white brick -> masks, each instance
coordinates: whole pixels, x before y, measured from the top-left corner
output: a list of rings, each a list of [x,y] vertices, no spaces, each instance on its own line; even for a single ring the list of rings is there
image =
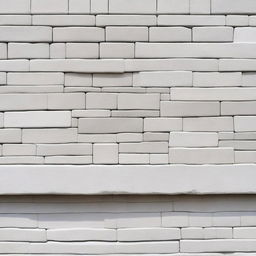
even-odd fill
[[[200,227],[205,227],[212,226],[212,214],[210,213],[205,213],[201,212],[199,213],[189,213],[189,226],[195,227],[199,226]]]
[[[46,240],[46,231],[42,229],[27,229],[21,228],[23,229],[13,228],[4,228],[0,230],[0,241],[12,241],[39,242],[45,242]]]
[[[256,237],[256,228],[254,227],[235,227],[233,230],[233,237],[236,239],[255,239]]]
[[[238,102],[221,102],[221,115],[256,115],[256,101],[240,101]]]
[[[213,226],[218,226],[229,227],[240,226],[241,224],[240,217],[241,213],[231,212],[221,212],[217,213],[214,213],[213,215],[212,222]]]
[[[95,16],[91,15],[33,15],[32,18],[32,24],[35,25],[52,26],[56,27],[57,26],[94,26],[95,24]]]
[[[159,109],[160,99],[160,95],[158,94],[119,94],[118,97],[118,109]]]
[[[255,250],[255,240],[251,239],[252,240],[234,239],[227,239],[223,240],[217,239],[219,240],[182,240],[180,245],[181,245],[180,251],[183,252],[223,252],[230,252],[232,249],[232,252],[251,251]]]
[[[91,0],[91,13],[99,14],[100,13],[108,13],[108,0]]]
[[[178,14],[183,14],[189,13],[189,0],[158,0],[157,3],[157,13]]]
[[[22,143],[65,143],[76,142],[77,140],[77,129],[73,128],[69,128],[67,129],[23,129],[22,134]]]
[[[51,240],[52,241],[115,241],[116,239],[116,232],[115,230],[107,229],[85,229],[82,228],[78,229],[51,229],[47,230],[47,239]]]
[[[135,14],[139,13],[146,14],[155,13],[156,11],[156,0],[128,0],[130,1],[122,0],[109,0],[109,13],[120,13],[129,14],[127,13]]]
[[[140,72],[134,75],[134,86],[151,87],[162,87],[181,86],[191,86],[192,84],[192,72],[188,71],[159,71],[157,72]]]
[[[24,58],[22,59],[29,58],[29,59],[36,58],[49,58],[49,46],[50,45],[46,44],[37,43],[39,44],[20,43],[9,43],[8,46],[8,57],[9,59],[14,58]]]
[[[168,132],[173,131],[177,131],[182,130],[182,119],[180,118],[145,118],[144,121],[144,131],[155,131],[153,132],[160,131],[164,131]]]
[[[50,58],[53,59],[62,59],[66,57],[66,45],[63,43],[52,43],[54,44],[50,44]]]
[[[90,0],[69,0],[69,13],[74,13],[79,14],[77,13],[86,14],[90,12]]]
[[[232,228],[215,228],[209,227],[211,228],[205,228],[204,231],[204,238],[207,239],[225,239],[232,238],[233,234],[232,235],[233,231]]]
[[[93,77],[93,86],[106,87],[119,86],[117,87],[126,86],[132,86],[132,74],[130,73],[126,73],[124,74],[94,74]]]
[[[255,66],[255,60],[253,59],[223,59],[219,60],[219,70],[222,71],[256,71]]]
[[[20,143],[21,141],[21,129],[0,129],[0,143]]]
[[[119,146],[119,152],[122,153],[168,153],[168,143],[166,142],[141,142],[137,143],[120,143]]]
[[[221,86],[219,87],[228,86],[241,86],[242,84],[242,73],[240,72],[194,72],[193,75],[193,86],[202,87],[210,87]]]
[[[211,5],[211,13],[216,14],[216,13],[219,14],[219,13],[223,14],[232,13],[236,14],[251,13],[253,14],[256,10],[256,4],[254,0],[236,0],[235,5],[233,0],[212,0]]]
[[[234,163],[234,152],[232,148],[202,148],[204,149],[196,148],[170,148],[169,152],[170,162],[170,163],[181,164],[229,164]]]
[[[91,74],[87,74],[71,73],[65,73],[65,86],[92,86],[92,76]]]
[[[92,144],[80,143],[77,144],[44,144],[46,145],[42,144],[37,145],[37,155],[47,156],[66,155],[91,155],[92,153]]]
[[[92,164],[92,156],[46,156],[45,159],[45,164],[66,164],[77,165],[75,164],[81,165],[88,164]]]
[[[160,113],[162,117],[166,116],[178,117],[197,116],[218,116],[220,113],[220,103],[218,102],[196,101],[198,102],[186,101],[161,101],[160,106]]]
[[[30,144],[4,144],[3,147],[3,155],[6,156],[13,156],[36,155],[36,145]],[[20,136],[21,138],[21,135]]]
[[[210,14],[211,5],[210,0],[190,0],[190,14]]]
[[[39,94],[0,94],[0,109],[1,111],[12,110],[36,110],[47,109],[47,95]]]
[[[48,27],[38,26],[1,26],[0,29],[1,38],[0,41],[24,42],[48,42],[52,40],[52,28]]]
[[[110,143],[117,142],[116,135],[117,134],[78,134],[77,138],[78,140],[78,142],[95,143]]]
[[[85,118],[87,119],[82,118],[80,119],[79,120],[79,133],[108,133],[129,132],[142,132],[143,126],[143,120],[140,118]]]
[[[231,117],[201,117],[199,118],[184,118],[183,121],[183,130],[186,131],[213,131],[211,132],[220,131],[233,131],[233,118]]]
[[[7,76],[7,84],[18,85],[53,85],[63,84],[64,82],[64,74],[62,73],[36,73],[32,72],[34,73],[8,73]]]
[[[218,134],[216,133],[210,133],[204,132],[206,133],[198,132],[192,132],[194,133],[186,132],[171,132],[170,135],[169,146],[174,147],[211,147],[218,146]]]
[[[256,151],[235,151],[235,163],[256,163]]]
[[[84,109],[85,107],[85,94],[83,93],[63,93],[61,94],[49,94],[48,97],[48,109],[68,109],[66,110],[75,109]]]
[[[226,25],[229,26],[248,26],[249,24],[249,20],[253,19],[251,15],[250,19],[247,15],[227,15],[226,18]]]
[[[31,16],[29,15],[1,15],[0,20],[0,24],[3,25],[31,25]],[[2,9],[1,10],[2,12]]]
[[[138,42],[135,46],[135,56],[138,58],[192,58],[250,58],[256,58],[256,44],[232,43],[185,43],[181,44],[173,43],[164,43],[166,44],[158,43],[148,43]]]
[[[242,74],[242,86],[255,86],[256,80],[256,73],[252,72],[246,72]]]
[[[164,240],[162,241],[169,240],[176,240],[180,238],[180,232],[178,228],[143,228],[139,229],[135,228],[133,229],[121,229],[117,230],[117,237],[118,241],[151,241]]]
[[[176,42],[174,41],[180,42],[191,41],[191,29],[183,27],[150,27],[149,32],[149,41],[154,42]]]
[[[67,13],[68,11],[68,0],[31,0],[31,13],[36,14],[42,14],[46,13],[46,14],[50,13],[54,14],[55,13]]]
[[[2,228],[6,227],[8,228],[12,227],[17,228],[37,228],[37,221],[36,214],[1,214],[0,217],[0,227]]]
[[[1,0],[0,3],[0,13],[3,14],[28,14],[30,11],[30,0]]]
[[[216,26],[225,25],[225,16],[217,15],[159,15],[158,18],[158,25],[171,26]]]
[[[182,212],[163,212],[162,215],[162,226],[165,227],[185,227],[189,225],[188,213]]]
[[[113,26],[117,25],[128,26],[153,26],[157,24],[157,19],[155,15],[97,15],[96,18],[96,25],[99,26]]]
[[[62,28],[53,28],[53,41],[56,42],[95,42],[104,41],[105,36],[103,28],[95,27],[64,27]]]
[[[149,157],[151,156],[148,154],[119,154],[119,164],[149,164],[150,160]]]
[[[234,120],[235,131],[238,132],[255,131],[256,129],[256,116],[236,116],[235,115]]]
[[[182,239],[204,239],[204,229],[200,227],[192,227],[187,228],[182,228],[181,231],[181,235]]]
[[[96,43],[67,43],[66,46],[66,58],[98,58],[99,56],[99,45]]]
[[[171,88],[171,99],[174,100],[193,100],[197,101],[206,100],[212,101],[216,100],[220,101],[231,100],[255,100],[256,98],[256,89],[252,88],[240,88],[231,87],[227,88]]]
[[[249,26],[247,25],[254,26],[256,26],[256,16],[244,16],[248,18],[247,19],[249,19],[249,23],[248,25],[248,20],[247,20],[247,24],[244,24],[244,26]]]
[[[135,47],[133,43],[101,43],[100,46],[100,58],[134,58]]]
[[[233,28],[231,27],[194,27],[192,32],[193,36],[193,41],[200,42],[232,42],[233,40]]]
[[[72,113],[72,117],[110,117],[111,113],[110,110],[73,110]]]
[[[117,94],[109,93],[87,93],[86,96],[86,109],[116,109],[117,107]]]
[[[0,60],[0,71],[29,71],[29,60]],[[0,49],[5,49],[3,52],[4,55],[6,55],[5,50],[6,50],[6,45],[0,44]]]
[[[61,127],[70,127],[71,125],[71,112],[69,111],[30,111],[26,112],[5,112],[4,117],[4,126],[7,127]]]
[[[146,141],[167,141],[168,143],[169,139],[169,134],[165,132],[144,132],[143,136],[143,140]]]
[[[6,84],[7,80],[6,77],[6,73],[4,72],[0,72],[0,84],[3,85],[1,84]]]
[[[117,164],[118,162],[118,144],[94,144],[93,147],[93,163],[96,164]]]
[[[139,41],[148,41],[148,28],[146,27],[106,27],[106,41],[124,41],[128,42]]]
[[[235,28],[234,33],[234,42],[256,42],[256,28],[248,27],[244,27],[242,28]]]

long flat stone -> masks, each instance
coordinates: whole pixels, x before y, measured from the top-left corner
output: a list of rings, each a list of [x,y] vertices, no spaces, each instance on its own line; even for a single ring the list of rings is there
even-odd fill
[[[134,165],[126,166],[122,165],[116,166],[106,166],[102,165],[88,166],[73,166],[69,165],[59,166],[54,166],[50,165],[46,166],[27,166],[23,165],[11,166],[4,165],[0,167],[0,195],[43,194],[72,194],[91,195],[120,194],[222,194],[256,194],[256,165],[250,164],[235,165],[187,165],[143,166]]]

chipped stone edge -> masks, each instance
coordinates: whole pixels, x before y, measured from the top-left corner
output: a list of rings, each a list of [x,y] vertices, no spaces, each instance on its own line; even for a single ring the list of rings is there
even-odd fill
[[[34,195],[43,194],[47,195],[51,194],[70,195],[100,195],[123,194],[164,194],[168,195],[183,194],[256,194],[256,164],[236,164],[232,165],[157,165],[153,166],[139,165],[97,165],[93,166],[55,165],[42,166],[30,165],[6,165],[0,166],[0,195]]]

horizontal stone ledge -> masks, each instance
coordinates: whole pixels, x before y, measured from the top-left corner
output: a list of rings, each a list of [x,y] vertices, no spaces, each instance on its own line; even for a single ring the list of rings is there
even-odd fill
[[[98,195],[125,194],[226,194],[256,194],[256,165],[250,164],[243,164],[239,165],[177,165],[155,166],[142,166],[134,165],[126,166],[122,165],[116,166],[97,165],[93,166],[76,166],[68,165],[29,166],[21,165],[0,167],[0,195],[31,195],[35,194]]]

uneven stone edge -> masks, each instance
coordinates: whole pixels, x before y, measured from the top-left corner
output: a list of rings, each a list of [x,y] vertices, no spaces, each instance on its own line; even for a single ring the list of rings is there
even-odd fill
[[[25,165],[5,166],[0,166],[0,195],[45,194],[70,194],[90,195],[125,194],[256,194],[256,165],[250,164],[242,164],[240,165],[190,165],[140,166],[137,165],[127,166],[122,165],[118,166],[97,165],[93,166],[76,166],[68,165],[60,166],[56,165],[42,166]]]

